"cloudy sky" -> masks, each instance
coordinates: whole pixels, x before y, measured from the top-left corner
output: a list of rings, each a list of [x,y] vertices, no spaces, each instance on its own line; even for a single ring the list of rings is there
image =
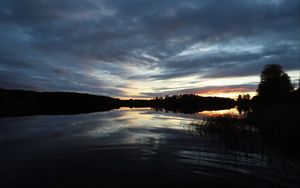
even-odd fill
[[[120,97],[146,98],[170,94],[194,93],[204,95],[234,96],[238,93],[255,91],[259,80],[259,75],[264,65],[272,63],[280,63],[295,83],[299,76],[300,20],[299,0],[160,0],[24,0],[0,0],[0,88],[29,89],[43,91],[68,91],[83,92]]]

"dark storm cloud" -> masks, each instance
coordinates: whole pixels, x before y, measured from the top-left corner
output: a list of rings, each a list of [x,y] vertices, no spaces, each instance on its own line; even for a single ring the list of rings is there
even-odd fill
[[[178,77],[182,77],[194,74],[197,74],[202,77],[209,78],[232,77],[258,75],[261,71],[264,65],[273,63],[282,64],[285,70],[294,70],[299,68],[299,48],[296,43],[291,45],[285,44],[281,45],[267,46],[258,52],[251,52],[247,51],[239,52],[226,52],[221,49],[216,52],[212,54],[208,54],[198,57],[190,57],[190,56],[181,58],[179,57],[174,60],[166,61],[165,65],[165,74],[153,75],[152,78],[157,79],[166,79]]]
[[[202,1],[194,0],[184,1],[176,0],[154,1],[144,0],[88,0],[84,1],[70,0],[26,0],[22,1],[14,0],[0,0],[0,69],[1,87],[32,88],[37,88],[41,90],[64,90],[83,91],[116,96],[126,96],[125,90],[129,87],[126,81],[161,80],[192,75],[197,75],[201,78],[229,77],[236,76],[257,75],[265,64],[272,63],[281,63],[286,70],[294,70],[298,68],[299,62],[299,0],[274,0],[270,1],[250,0],[229,0],[225,1],[211,0]],[[190,52],[189,48],[198,44],[202,44],[207,47],[213,46],[218,48],[213,50]],[[131,71],[130,67],[142,68],[151,70],[158,69],[156,73],[136,73]],[[107,79],[101,79],[101,73],[105,74]],[[244,43],[250,45],[249,49],[243,47]],[[261,46],[258,50],[251,50],[256,46]],[[235,45],[241,47],[232,50]]]

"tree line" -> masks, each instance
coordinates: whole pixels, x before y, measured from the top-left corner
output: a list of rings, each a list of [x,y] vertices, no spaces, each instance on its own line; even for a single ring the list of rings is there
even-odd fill
[[[295,90],[287,73],[283,71],[281,66],[277,64],[271,64],[265,66],[260,76],[261,80],[257,89],[257,96],[255,96],[251,99],[249,94],[241,95],[238,96],[237,100],[219,97],[204,97],[193,94],[176,95],[161,97],[156,97],[151,100],[120,100],[117,98],[80,93],[66,92],[43,92],[16,90],[12,90],[0,89],[0,116],[14,115],[45,114],[57,114],[82,113],[96,111],[101,111],[114,109],[122,107],[150,107],[156,110],[161,110],[186,113],[194,113],[205,110],[216,110],[232,108],[237,105],[240,112],[249,110],[253,105],[260,104],[268,104],[284,102],[299,102],[300,98],[299,88]]]

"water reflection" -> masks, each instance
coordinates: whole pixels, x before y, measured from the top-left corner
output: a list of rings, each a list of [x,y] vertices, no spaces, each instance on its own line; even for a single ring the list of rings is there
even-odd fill
[[[193,185],[199,185],[206,187],[210,187],[230,185],[232,187],[267,187],[280,186],[297,187],[299,183],[299,163],[279,156],[269,151],[258,131],[249,129],[238,132],[238,140],[228,142],[223,136],[203,127],[200,132],[198,128],[190,124],[196,121],[202,121],[203,117],[226,113],[223,111],[205,112],[201,114],[187,114],[165,113],[151,110],[147,108],[137,109],[122,108],[117,110],[87,114],[62,116],[37,116],[0,119],[0,146],[1,150],[0,161],[0,187],[63,187],[76,186],[93,187],[105,184],[112,186],[128,185],[133,186],[144,186],[146,181],[148,185],[180,185],[184,186]]]
[[[231,108],[229,109],[222,110],[206,111],[198,112],[199,115],[206,116],[213,116],[228,115],[228,114],[231,115],[240,115],[243,113],[236,108]]]

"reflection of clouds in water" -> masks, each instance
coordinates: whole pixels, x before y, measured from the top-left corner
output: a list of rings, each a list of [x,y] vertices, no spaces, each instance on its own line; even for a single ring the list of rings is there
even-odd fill
[[[122,131],[122,130],[127,128],[140,126],[142,118],[144,121],[152,117],[140,117],[139,112],[140,111],[133,109],[125,109],[124,108],[117,110],[113,110],[112,113],[116,114],[117,112],[118,116],[110,117],[105,117],[105,118],[104,122],[102,118],[98,118],[98,120],[94,122],[93,121],[93,126],[89,126],[92,127],[86,131],[86,135],[90,137],[104,137],[109,136],[112,134]]]
[[[149,132],[145,132],[143,133],[131,134],[127,134],[127,136],[121,141],[125,144],[152,144],[156,145],[161,143],[161,141],[162,135],[157,133]]]
[[[111,169],[109,164],[118,162],[118,168],[125,166],[124,171],[131,172],[131,168],[127,168],[128,161],[132,162],[131,166],[139,166],[143,171],[148,168],[152,170],[155,165],[163,162],[167,168],[159,169],[158,173],[164,170],[166,173],[175,172],[183,177],[190,175],[201,174],[224,178],[223,174],[229,174],[228,179],[236,178],[240,174],[261,178],[268,178],[272,181],[276,181],[280,178],[288,182],[298,182],[298,169],[293,162],[285,161],[271,155],[267,151],[263,141],[257,131],[250,131],[240,135],[234,142],[228,141],[223,132],[216,134],[208,131],[204,132],[206,135],[195,134],[195,127],[191,126],[192,121],[201,121],[204,116],[196,114],[194,115],[158,112],[147,109],[125,109],[77,115],[51,116],[36,116],[16,118],[6,118],[0,119],[0,144],[1,152],[8,155],[0,155],[0,161],[8,161],[18,165],[10,156],[23,160],[25,154],[32,162],[25,161],[32,171],[31,164],[36,160],[37,154],[40,150],[48,158],[55,160],[57,156],[66,156],[70,155],[73,160],[69,164],[74,165],[74,161],[80,165],[86,161],[84,168],[95,169],[95,165],[102,161],[104,165],[108,163],[107,169]],[[67,164],[71,161],[65,160],[62,164]],[[16,150],[23,155],[15,155]],[[150,162],[148,167],[143,161]],[[3,169],[8,172],[12,169]],[[221,114],[219,110],[214,112]],[[58,161],[52,161],[51,165]],[[101,169],[104,169],[101,162]],[[57,168],[53,168],[56,173]],[[282,185],[287,184],[283,181]]]
[[[230,109],[221,110],[207,111],[203,111],[198,113],[198,115],[205,116],[220,116],[229,114],[230,115],[237,115],[238,117],[239,113],[239,112],[237,108],[232,108]]]
[[[136,108],[132,109],[128,108],[121,108],[123,109],[104,112],[99,112],[87,114],[52,116],[36,116],[13,118],[5,118],[0,120],[0,123],[8,126],[0,127],[1,132],[0,137],[2,139],[10,138],[13,139],[25,138],[32,139],[40,139],[48,137],[50,139],[74,139],[74,137],[94,137],[107,137],[113,134],[119,134],[119,137],[126,137],[125,139],[139,142],[145,138],[153,138],[158,139],[164,137],[164,134],[153,133],[153,130],[164,128],[174,130],[181,130],[186,128],[182,124],[188,124],[196,119],[201,119],[202,117],[198,115],[185,114],[167,113],[153,111],[148,108]],[[144,131],[134,132],[132,128],[138,128]]]
[[[107,121],[106,120],[105,125],[101,124],[95,127],[94,125],[92,129],[87,130],[86,134],[91,137],[101,137],[110,136],[110,134],[120,131],[120,130],[125,128],[129,126],[124,122],[116,121],[118,122],[112,121]]]
[[[190,122],[194,119],[188,116],[184,117],[184,116],[179,117],[174,114],[169,114],[157,113],[148,109],[138,108],[133,109],[129,108],[123,108],[119,110],[113,112],[119,112],[119,116],[112,119],[107,119],[102,123],[97,125],[97,122],[93,122],[94,126],[90,126],[90,129],[86,130],[85,134],[90,137],[115,137],[120,138],[122,143],[133,144],[146,144],[150,142],[153,144],[157,144],[163,142],[164,138],[169,135],[165,132],[157,131],[162,129],[171,130],[180,130],[184,129],[181,122]]]

